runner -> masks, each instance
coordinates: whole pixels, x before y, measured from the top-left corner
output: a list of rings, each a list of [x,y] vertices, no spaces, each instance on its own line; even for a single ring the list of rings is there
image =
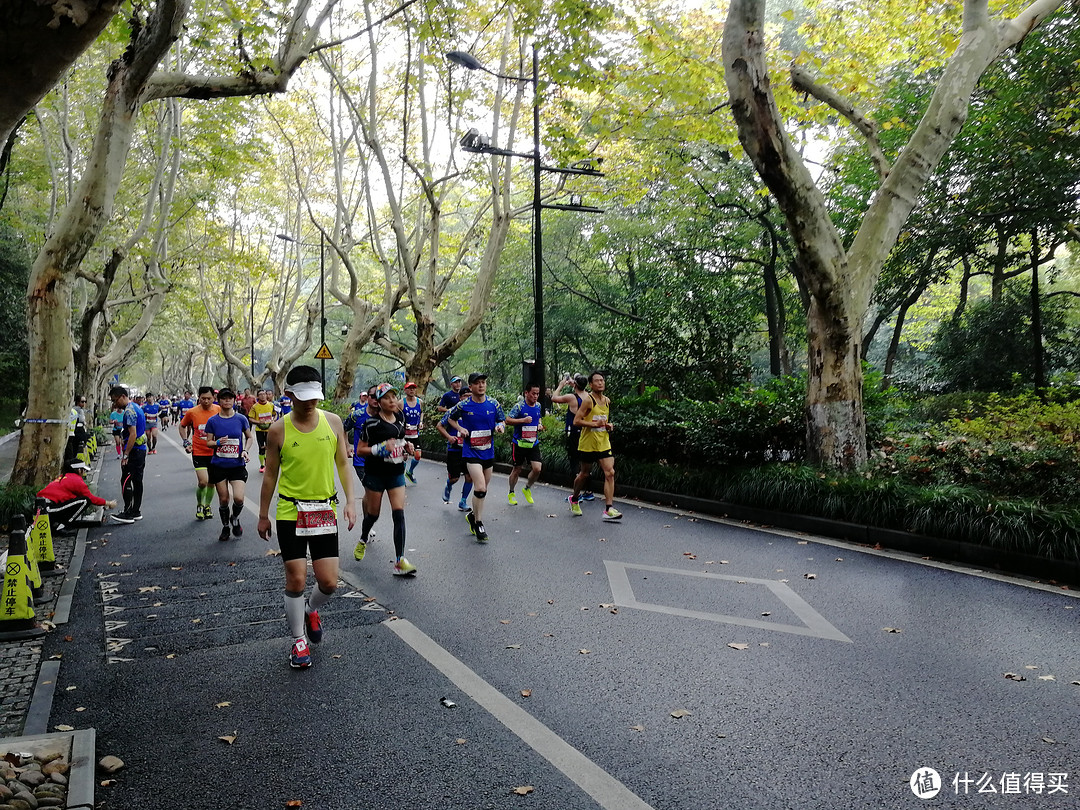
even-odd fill
[[[534,503],[531,488],[538,478],[542,469],[542,462],[537,433],[545,429],[541,421],[542,407],[539,402],[540,389],[538,385],[528,384],[524,391],[524,399],[516,403],[506,419],[506,424],[515,426],[512,440],[511,471],[509,478],[508,501],[510,505],[518,505],[515,493],[515,488],[522,469],[528,466],[529,472],[522,494],[529,505]]]
[[[205,429],[206,444],[215,450],[208,469],[208,483],[216,487],[222,526],[219,541],[228,541],[231,532],[237,539],[244,533],[239,519],[244,507],[245,486],[248,476],[246,467],[252,438],[252,431],[247,417],[235,411],[236,395],[231,389],[223,388],[217,393],[220,412],[207,421]],[[229,496],[230,484],[232,491],[232,506],[230,515]]]
[[[458,505],[459,511],[468,511],[468,497],[472,489],[472,482],[466,470],[462,457],[463,437],[457,433],[451,434],[442,419],[436,425],[437,431],[447,440],[446,455],[447,479],[443,495],[443,504],[450,504],[453,486],[464,473],[465,479]],[[462,400],[470,396],[468,389],[461,391],[462,378],[454,376],[451,380],[451,390],[444,393],[437,406],[437,410],[444,414]]]
[[[414,445],[411,457],[407,460],[404,475],[413,484],[417,483],[414,472],[420,458],[420,453],[418,445],[419,437],[419,432],[422,426],[423,403],[416,395],[418,385],[414,382],[407,382],[404,387],[405,397],[402,406],[405,423],[405,439]]]
[[[488,536],[483,523],[483,507],[494,466],[494,432],[503,433],[505,418],[501,407],[497,401],[486,397],[487,375],[482,373],[472,373],[469,377],[470,398],[462,400],[443,416],[442,421],[463,436],[462,458],[473,485],[473,507],[466,514],[470,529],[480,542],[487,542]]]
[[[117,460],[121,459],[123,444],[123,410],[114,406],[111,411],[109,418],[116,451]]]
[[[570,510],[574,516],[582,516],[579,494],[589,477],[593,463],[599,463],[604,475],[604,492],[605,508],[602,519],[609,521],[619,520],[623,516],[613,505],[615,475],[610,436],[613,426],[609,420],[610,399],[604,395],[606,384],[603,374],[595,370],[588,380],[591,390],[578,409],[573,423],[582,428],[578,451],[581,469],[574,481],[574,487],[570,502]]]
[[[198,404],[187,410],[180,422],[180,434],[184,444],[185,452],[190,453],[197,478],[197,498],[196,519],[203,520],[212,518],[212,509],[210,505],[215,489],[209,482],[208,469],[214,450],[206,444],[205,427],[210,418],[220,412],[219,406],[214,403],[214,392],[211,386],[201,386],[198,393]]]
[[[278,408],[278,412],[280,416],[288,415],[292,410],[293,407],[291,398],[286,394],[284,394],[280,399],[280,403]]]
[[[122,386],[114,386],[110,391],[113,407],[123,409],[124,444],[121,459],[122,481],[122,492],[124,503],[124,509],[111,515],[112,519],[120,523],[130,524],[142,519],[141,506],[147,445],[145,416],[140,408],[129,399],[128,389]]]
[[[195,403],[192,399],[192,391],[185,391],[184,396],[176,405],[176,420],[178,424],[183,418],[187,411],[195,407]]]
[[[264,390],[258,390],[256,401],[247,414],[249,420],[254,426],[258,449],[260,473],[264,472],[265,466],[265,456],[266,438],[270,427],[274,421],[275,416],[273,402],[268,399],[268,392]]]
[[[168,397],[162,394],[158,401],[159,411],[159,424],[162,431],[167,431],[170,423],[171,412],[172,404]]]
[[[413,444],[405,438],[407,429],[404,415],[398,409],[397,392],[391,383],[383,383],[377,387],[374,398],[378,412],[366,420],[358,429],[359,435],[356,448],[356,456],[364,456],[365,462],[363,483],[365,490],[361,537],[354,551],[354,558],[363,560],[371,528],[380,516],[382,498],[384,491],[391,506],[394,529],[395,559],[394,574],[398,576],[415,575],[417,568],[404,557],[406,529],[405,524],[405,482],[404,467],[405,455],[414,452]]]
[[[147,393],[145,400],[146,404],[142,406],[146,419],[146,423],[148,442],[148,454],[156,454],[156,449],[158,437],[158,420],[161,409],[157,401],[152,393]]]
[[[251,393],[249,388],[245,388],[242,397],[238,398],[237,408],[238,412],[246,416],[257,401],[257,396]]]
[[[296,399],[293,413],[274,423],[267,438],[266,472],[262,482],[258,527],[258,535],[268,542],[273,531],[268,511],[276,488],[278,492],[276,523],[279,545],[285,569],[285,603],[287,620],[293,640],[290,663],[295,669],[311,666],[309,643],[320,643],[323,633],[319,610],[336,591],[339,570],[337,514],[334,505],[337,501],[334,480],[334,467],[344,490],[344,514],[350,531],[355,526],[356,516],[353,500],[353,479],[348,474],[346,443],[341,420],[336,414],[319,410],[316,405],[323,398],[322,381],[318,372],[310,366],[293,367],[286,378],[285,389]],[[306,603],[304,597],[306,582],[306,557],[309,551],[317,584]]]
[[[451,409],[462,399],[468,396],[468,392],[462,392],[462,378],[455,376],[450,381],[451,389],[443,394],[437,406],[438,413],[445,413]]]
[[[574,420],[583,399],[587,394],[588,378],[584,375],[577,375],[571,378],[568,374],[560,383],[551,399],[552,403],[567,404],[568,408],[566,416],[566,450],[570,474],[576,477],[580,470],[580,460],[578,454],[578,449],[582,428],[575,424]],[[594,500],[595,496],[591,490],[587,489],[580,495],[580,500],[589,501]],[[559,393],[568,385],[572,385],[574,390],[570,393],[564,394]],[[570,495],[565,499],[570,502]]]

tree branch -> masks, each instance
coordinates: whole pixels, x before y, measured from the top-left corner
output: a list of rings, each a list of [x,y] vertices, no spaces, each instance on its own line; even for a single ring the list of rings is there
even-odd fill
[[[888,177],[891,167],[881,148],[876,126],[860,109],[833,89],[817,83],[805,69],[792,63],[790,71],[793,88],[815,98],[833,109],[848,120],[865,137],[872,162],[879,177],[883,181]]]

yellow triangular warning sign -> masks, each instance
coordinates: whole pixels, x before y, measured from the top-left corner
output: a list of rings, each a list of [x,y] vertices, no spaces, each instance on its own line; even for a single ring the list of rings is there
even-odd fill
[[[324,360],[333,360],[334,358],[327,345],[324,342],[321,347],[314,357],[315,359]]]

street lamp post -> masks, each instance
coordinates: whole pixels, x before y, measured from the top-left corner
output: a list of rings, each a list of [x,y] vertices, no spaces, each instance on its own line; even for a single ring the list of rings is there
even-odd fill
[[[534,335],[534,363],[530,382],[540,387],[542,397],[545,391],[544,320],[543,285],[542,210],[546,208],[595,213],[603,213],[602,209],[578,204],[564,205],[543,205],[541,193],[541,173],[582,174],[602,178],[603,172],[590,168],[576,167],[566,168],[542,165],[540,147],[540,95],[539,91],[538,50],[535,42],[532,47],[532,77],[510,76],[491,71],[468,52],[452,51],[445,54],[448,61],[470,70],[479,70],[493,76],[511,81],[531,82],[533,87],[533,153],[520,153],[493,147],[473,129],[460,141],[463,150],[475,153],[519,157],[531,160],[533,165],[533,225],[532,229],[533,247]]]
[[[320,350],[325,344],[325,327],[326,323],[325,312],[325,252],[324,247],[325,239],[324,234],[320,231],[319,255],[320,259],[319,291],[320,297]],[[314,247],[314,244],[301,242],[286,234],[280,233],[275,236],[281,240],[301,246]],[[326,385],[325,359],[320,358],[320,371],[324,385]]]

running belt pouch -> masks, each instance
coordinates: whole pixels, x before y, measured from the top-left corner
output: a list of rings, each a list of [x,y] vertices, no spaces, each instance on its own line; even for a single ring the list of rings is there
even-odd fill
[[[308,501],[296,500],[297,513],[296,536],[315,536],[335,533],[337,529],[337,518],[333,504],[326,500],[320,501]]]

